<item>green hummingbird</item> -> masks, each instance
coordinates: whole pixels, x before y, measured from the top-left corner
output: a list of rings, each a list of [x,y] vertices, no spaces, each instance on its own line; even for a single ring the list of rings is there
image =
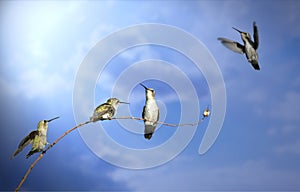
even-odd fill
[[[116,98],[109,98],[106,102],[100,105],[95,109],[92,117],[90,117],[90,121],[93,122],[95,122],[101,120],[101,121],[104,120],[112,119],[112,118],[115,114],[118,108],[120,103],[126,104],[130,104],[129,103],[120,101]]]
[[[159,109],[156,103],[155,96],[155,90],[151,88],[149,88],[144,85],[140,83],[141,86],[145,88],[146,96],[146,100],[145,105],[143,109],[142,116],[144,120],[145,129],[144,130],[144,138],[150,140],[155,130],[157,125],[157,121],[159,120]]]
[[[28,145],[31,143],[32,143],[32,147],[30,152],[27,154],[26,159],[35,153],[37,153],[43,151],[46,145],[50,143],[47,142],[47,137],[48,123],[60,117],[56,117],[49,120],[40,120],[37,126],[37,130],[35,130],[31,132],[19,143],[18,148],[12,155],[10,159],[12,159],[19,153]]]

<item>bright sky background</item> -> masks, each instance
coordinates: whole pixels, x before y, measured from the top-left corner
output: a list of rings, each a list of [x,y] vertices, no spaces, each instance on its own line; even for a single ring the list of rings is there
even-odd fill
[[[158,167],[142,170],[131,170],[117,167],[104,161],[93,153],[82,139],[78,131],[73,132],[51,149],[32,171],[22,188],[24,190],[121,190],[131,191],[152,190],[212,190],[216,191],[279,190],[300,190],[300,121],[299,117],[300,85],[300,24],[300,2],[284,0],[249,1],[74,1],[45,1],[0,1],[0,60],[1,116],[0,143],[2,147],[0,179],[0,190],[14,190],[37,155],[24,159],[30,148],[28,147],[13,160],[9,158],[23,137],[35,128],[39,120],[60,116],[61,118],[49,124],[48,141],[52,142],[64,132],[76,124],[73,114],[72,101],[73,89],[77,71],[82,61],[95,44],[113,32],[132,25],[146,23],[160,23],[176,26],[190,33],[202,41],[214,57],[220,68],[225,82],[227,97],[227,106],[225,119],[221,132],[212,148],[202,156],[198,155],[198,148],[209,120],[198,126],[197,131],[191,142],[184,151],[171,161]],[[142,46],[124,52],[107,66],[105,74],[98,81],[95,93],[95,106],[101,103],[111,96],[109,90],[122,70],[133,63],[146,59],[159,59],[175,64],[190,77],[197,90],[200,105],[204,108],[210,101],[209,89],[201,73],[196,74],[191,62],[167,49],[156,46]],[[234,27],[252,33],[252,21],[256,21],[259,30],[260,44],[258,49],[261,71],[255,71],[243,55],[236,54],[227,49],[217,41],[217,37],[225,37],[242,42],[238,33],[231,28]],[[119,142],[130,147],[143,148],[153,147],[166,141],[174,132],[173,128],[161,126],[150,141],[146,141],[142,135],[105,128],[112,137]],[[162,108],[167,111],[166,122],[176,122],[180,115],[179,101],[172,89],[162,82],[148,80],[145,84],[156,89],[158,99]],[[137,85],[129,98],[131,112],[135,116],[141,116],[140,108],[144,103],[144,89]],[[114,125],[115,122],[102,122],[106,126]],[[125,63],[120,68],[115,63]],[[143,131],[143,126],[140,122],[139,126]]]

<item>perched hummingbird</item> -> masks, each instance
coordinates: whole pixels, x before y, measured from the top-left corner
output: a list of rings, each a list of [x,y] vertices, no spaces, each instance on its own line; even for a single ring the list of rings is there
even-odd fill
[[[202,117],[203,115],[202,119],[203,119],[209,116],[210,115],[210,111],[208,107],[203,111]]]
[[[26,159],[35,153],[43,151],[46,145],[50,143],[47,142],[47,138],[48,122],[50,122],[60,117],[56,117],[49,120],[43,120],[39,121],[37,128],[37,130],[33,131],[26,136],[19,144],[18,148],[12,155],[10,159],[12,159],[19,153],[28,145],[31,143],[32,143],[32,147],[30,152],[27,154]]]
[[[144,120],[145,129],[144,132],[144,137],[149,140],[151,139],[152,135],[154,132],[157,125],[157,121],[159,120],[159,109],[156,103],[155,98],[155,90],[151,88],[147,88],[145,85],[141,84],[140,85],[144,87],[146,92],[146,98],[145,107],[144,105],[142,116]]]
[[[218,38],[224,46],[233,51],[241,54],[245,53],[248,60],[248,62],[250,62],[254,68],[256,70],[260,70],[260,68],[258,62],[258,55],[256,50],[257,50],[259,44],[258,31],[257,27],[255,22],[253,22],[253,27],[254,35],[253,33],[254,42],[252,41],[249,33],[245,32],[243,32],[233,27],[233,29],[239,32],[243,41],[244,45],[241,45],[240,43],[224,38]]]
[[[92,117],[90,117],[90,121],[95,122],[99,120],[107,120],[112,118],[115,114],[120,103],[129,104],[129,103],[120,101],[116,98],[109,98],[106,102],[100,105],[95,109]]]

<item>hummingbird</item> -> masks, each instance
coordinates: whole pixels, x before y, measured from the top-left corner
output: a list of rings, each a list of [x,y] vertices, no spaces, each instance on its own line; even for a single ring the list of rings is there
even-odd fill
[[[32,143],[32,147],[30,151],[27,155],[26,158],[28,158],[35,153],[37,153],[43,151],[46,145],[50,143],[47,142],[47,135],[48,127],[48,123],[60,117],[56,117],[49,120],[40,120],[37,126],[37,130],[35,130],[31,132],[19,143],[18,148],[12,155],[10,159],[12,159],[19,153],[28,145],[31,143]]]
[[[203,119],[209,116],[210,115],[210,111],[208,107],[203,111],[202,117],[203,115],[202,119]]]
[[[218,38],[224,46],[233,51],[241,54],[245,53],[249,63],[251,63],[254,69],[256,70],[260,70],[260,68],[258,62],[258,57],[257,50],[259,43],[258,33],[258,29],[255,22],[253,22],[253,35],[254,41],[252,41],[252,40],[249,33],[241,31],[233,27],[232,28],[238,32],[239,32],[243,41],[244,45],[241,44],[237,42],[224,38]]]
[[[146,100],[145,105],[143,109],[142,117],[144,120],[145,129],[144,130],[144,138],[150,140],[154,132],[157,125],[157,121],[159,120],[159,109],[156,103],[155,98],[155,90],[151,88],[148,88],[144,85],[140,83],[141,86],[145,88],[146,96]]]
[[[116,98],[109,98],[106,102],[100,105],[95,109],[92,117],[90,117],[90,121],[93,122],[95,122],[99,120],[105,120],[112,119],[112,118],[115,114],[118,108],[120,103],[126,104],[130,104],[129,103],[120,101]]]

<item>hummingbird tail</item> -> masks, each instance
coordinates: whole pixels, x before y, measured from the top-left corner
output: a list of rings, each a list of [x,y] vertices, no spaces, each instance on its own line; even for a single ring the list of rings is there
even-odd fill
[[[144,135],[145,139],[150,140],[152,136],[153,133],[145,133]]]
[[[26,159],[27,159],[32,155],[35,153],[31,151],[26,155]]]
[[[260,68],[257,60],[253,60],[251,61],[250,61],[252,65],[255,70],[260,70]]]
[[[146,121],[145,126],[144,135],[145,139],[146,139],[150,140],[154,132],[155,128],[156,127],[152,125],[148,125]]]
[[[36,150],[31,150],[26,156],[26,160],[28,158],[35,153],[43,151],[40,149],[34,149]]]

